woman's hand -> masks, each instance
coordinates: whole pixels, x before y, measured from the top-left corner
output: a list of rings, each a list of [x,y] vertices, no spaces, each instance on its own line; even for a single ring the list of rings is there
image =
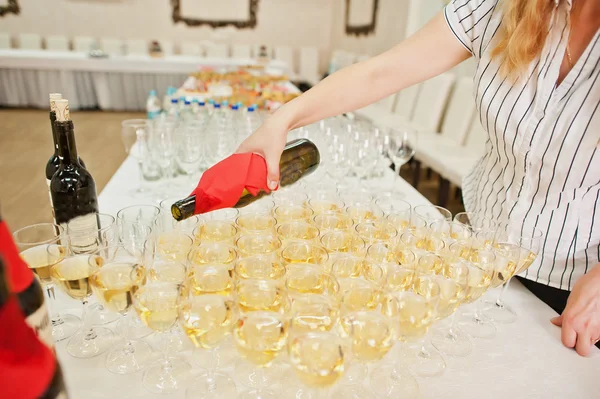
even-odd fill
[[[594,268],[579,279],[574,286],[568,299],[566,307],[561,316],[551,319],[552,323],[562,328],[561,336],[562,342],[566,347],[575,348],[578,354],[582,356],[587,356],[590,352],[594,344],[600,340],[600,263],[594,267]]]
[[[278,122],[274,117],[270,117],[256,131],[240,144],[236,153],[245,153],[250,152],[258,154],[265,158],[268,172],[267,177],[267,184],[270,190],[277,190],[279,183],[279,166],[281,155],[285,146],[287,137],[288,129],[285,124]]]

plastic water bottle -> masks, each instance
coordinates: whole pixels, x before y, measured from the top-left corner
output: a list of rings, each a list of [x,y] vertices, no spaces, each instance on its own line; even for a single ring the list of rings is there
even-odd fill
[[[248,107],[240,130],[239,131],[239,136],[240,141],[245,139],[257,129],[260,127],[261,123],[260,117],[256,111],[256,107],[253,105]]]
[[[196,119],[201,122],[206,126],[208,123],[211,116],[209,112],[209,110],[204,101],[199,101],[198,104],[198,110],[196,114]]]
[[[165,113],[169,113],[168,112],[171,107],[171,103],[172,97],[176,92],[176,89],[173,87],[168,87],[166,91],[166,93],[163,99],[163,109]]]
[[[161,111],[161,106],[160,101],[157,96],[156,90],[151,90],[147,99],[146,105],[147,117],[150,120],[154,119],[160,115]]]
[[[180,117],[181,120],[186,121],[192,120],[194,116],[193,113],[191,100],[185,99],[183,103],[183,107],[181,108]]]
[[[179,109],[179,100],[176,98],[172,98],[171,101],[171,105],[168,111],[168,119],[176,121],[179,119],[180,110]]]
[[[231,106],[230,117],[230,123],[232,135],[238,140],[240,136],[240,133],[243,128],[243,117],[242,112],[239,111],[239,107],[236,103]]]

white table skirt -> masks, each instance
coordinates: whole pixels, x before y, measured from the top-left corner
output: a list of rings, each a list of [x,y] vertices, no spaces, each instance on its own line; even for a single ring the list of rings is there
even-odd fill
[[[71,109],[90,108],[98,107],[105,110],[144,111],[148,90],[155,89],[161,96],[169,86],[179,87],[188,75],[202,67],[212,67],[217,68],[257,64],[255,59],[208,58],[175,55],[158,58],[140,55],[116,56],[105,59],[90,58],[86,53],[25,50],[0,50],[0,106],[48,108],[48,93],[60,92],[69,100]],[[273,60],[267,66],[267,73],[284,74],[289,71],[285,63]]]
[[[594,354],[588,358],[582,358],[572,350],[563,347],[560,341],[560,329],[552,325],[549,320],[557,314],[515,280],[508,289],[505,299],[518,312],[518,320],[512,324],[497,324],[497,336],[492,339],[473,339],[473,352],[467,358],[453,358],[446,356],[447,368],[442,377],[423,379],[418,379],[422,398],[555,398],[591,399],[598,398],[600,369],[600,351],[594,349]],[[57,344],[57,353],[63,368],[71,399],[147,398],[151,396],[142,386],[142,372],[124,376],[110,373],[104,366],[106,354],[87,360],[72,358],[66,351],[66,341]],[[99,197],[101,212],[115,214],[122,207],[137,204],[155,204],[154,201],[130,195],[137,173],[137,165],[133,159],[127,159],[113,177]],[[407,201],[414,205],[427,204],[427,200],[402,179],[397,179],[395,185],[397,190],[401,191]],[[365,186],[374,192],[383,192],[390,186],[391,170],[384,178],[368,182]],[[59,307],[63,309],[80,308],[79,304],[59,293]],[[183,399],[185,394],[183,389],[175,393],[160,397]],[[193,187],[186,187],[170,194],[184,196]],[[190,350],[181,353],[188,361],[192,361],[192,354]],[[238,393],[247,389],[237,380]],[[487,293],[487,298],[494,298],[498,291]],[[224,369],[234,378],[233,369]],[[364,387],[370,387],[367,379]]]

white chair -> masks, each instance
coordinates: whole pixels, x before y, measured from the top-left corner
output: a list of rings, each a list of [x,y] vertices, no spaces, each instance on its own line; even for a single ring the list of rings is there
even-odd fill
[[[419,83],[415,85],[411,86],[404,89],[398,93],[397,99],[394,111],[394,115],[395,114],[399,116],[405,120],[411,120],[418,97],[421,86]]]
[[[273,58],[273,50],[270,46],[262,44],[258,44],[253,46],[253,52],[254,58],[258,58],[261,52],[261,47],[264,47],[265,49],[266,56],[269,60]]]
[[[182,55],[197,56],[201,56],[202,54],[202,48],[199,43],[191,42],[182,42],[180,46],[180,52]]]
[[[446,106],[452,85],[455,79],[454,75],[450,73],[444,73],[422,83],[422,84],[411,120],[411,123],[420,130],[437,132]]]
[[[42,50],[42,39],[40,35],[36,34],[19,34],[18,37],[19,49],[36,50]]]
[[[215,43],[205,44],[205,49],[206,57],[215,58],[229,58],[228,49],[229,51],[228,46],[227,44]]]
[[[73,39],[73,48],[75,52],[84,52],[86,53],[90,52],[95,43],[95,39],[93,37],[87,36],[75,36]]]
[[[287,65],[289,72],[291,81],[296,79],[296,71],[293,51],[292,47],[286,46],[278,46],[274,48],[274,59],[283,62]]]
[[[69,41],[67,37],[62,35],[52,35],[45,38],[46,46],[46,50],[59,51],[70,51],[69,45]]]
[[[123,55],[124,51],[124,44],[122,40],[113,38],[100,38],[100,44],[102,49],[106,54],[113,55]]]
[[[300,49],[299,80],[307,82],[311,85],[315,85],[320,81],[319,66],[319,58],[318,49],[315,47],[304,47]]]
[[[148,43],[142,39],[127,39],[126,44],[127,54],[134,55],[148,55],[149,51]]]
[[[0,32],[0,49],[10,49],[11,47],[11,38],[9,34],[7,33],[2,32],[1,34]]]
[[[231,49],[232,57],[232,58],[243,59],[248,59],[252,58],[252,49],[250,45],[244,44],[234,44]]]
[[[161,47],[162,51],[164,55],[173,55],[174,53],[174,45],[172,41],[166,40],[158,40],[159,43]]]

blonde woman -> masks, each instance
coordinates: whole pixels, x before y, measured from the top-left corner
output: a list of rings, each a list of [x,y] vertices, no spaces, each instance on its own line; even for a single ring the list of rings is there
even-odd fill
[[[277,187],[279,176],[278,164],[288,131],[342,113],[358,109],[410,86],[439,74],[471,57],[477,60],[474,95],[481,123],[489,134],[486,153],[463,182],[464,200],[467,210],[499,220],[517,221],[531,231],[535,226],[544,232],[540,253],[523,280],[527,287],[562,314],[551,322],[562,328],[562,341],[565,346],[575,348],[580,355],[587,355],[600,338],[600,91],[600,0],[454,0],[419,32],[383,54],[335,73],[298,98],[282,107],[239,147],[239,152],[255,152],[264,156],[268,166],[268,185],[273,188]]]

